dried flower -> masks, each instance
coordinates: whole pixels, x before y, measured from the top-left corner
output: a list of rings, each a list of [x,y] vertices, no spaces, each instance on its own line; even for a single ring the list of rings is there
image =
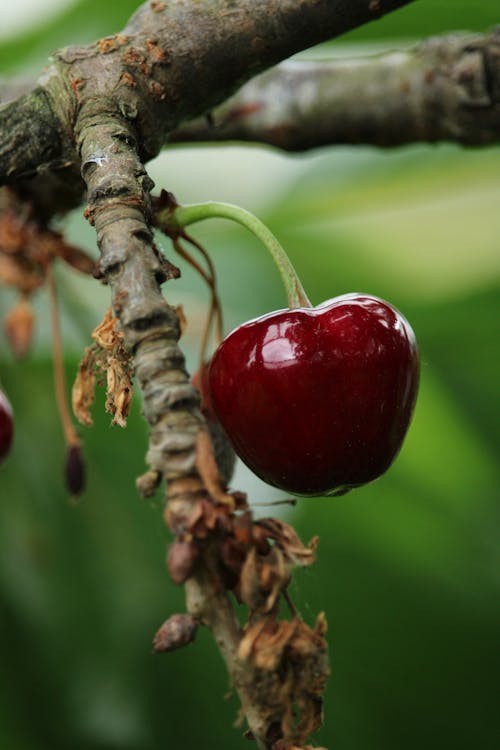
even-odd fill
[[[100,382],[105,374],[106,380],[106,411],[112,415],[112,423],[124,427],[129,413],[133,394],[132,377],[132,363],[130,354],[124,345],[122,332],[118,329],[118,322],[109,307],[102,321],[92,333],[95,343],[85,349],[73,388],[72,397],[73,411],[80,422],[88,426],[93,425],[90,410],[93,403],[96,383]]]

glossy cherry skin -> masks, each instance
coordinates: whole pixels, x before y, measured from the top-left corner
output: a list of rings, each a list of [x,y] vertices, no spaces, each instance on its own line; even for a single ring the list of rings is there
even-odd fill
[[[305,495],[341,494],[352,488],[374,480],[386,471],[399,451],[408,428],[418,390],[419,358],[415,335],[406,319],[387,302],[367,295],[351,294],[332,299],[316,307],[280,310],[242,325],[226,337],[213,356],[209,376],[211,402],[238,455],[263,480],[288,492]]]
[[[0,389],[0,463],[5,459],[9,452],[12,443],[14,428],[13,415],[11,406],[5,394]]]

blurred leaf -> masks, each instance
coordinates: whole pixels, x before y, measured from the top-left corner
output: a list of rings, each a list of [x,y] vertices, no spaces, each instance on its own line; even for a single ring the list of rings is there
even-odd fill
[[[348,162],[341,158],[337,169],[337,153],[327,154],[320,168],[313,162],[305,191],[303,178],[293,187],[285,200],[269,214],[269,222],[287,246],[312,297],[318,301],[333,296],[342,289],[372,292],[398,300],[398,296],[420,300],[436,300],[474,290],[500,276],[500,259],[496,239],[500,233],[500,216],[495,207],[500,199],[500,190],[496,176],[499,151],[495,149],[467,152],[447,147],[440,148],[418,147],[399,153],[359,153]],[[376,283],[371,289],[368,280]]]

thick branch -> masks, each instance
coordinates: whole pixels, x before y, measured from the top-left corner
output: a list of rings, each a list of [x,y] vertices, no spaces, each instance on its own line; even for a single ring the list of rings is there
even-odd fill
[[[352,0],[348,3],[337,0],[273,0],[257,3],[253,0],[210,0],[203,3],[179,2],[143,4],[125,29],[124,34],[136,34],[146,47],[148,42],[159,43],[166,57],[153,73],[159,96],[164,95],[164,102],[159,104],[166,133],[181,121],[195,114],[200,114],[227,98],[244,81],[295,53],[323,41],[337,36],[406,4],[412,0]]]
[[[35,173],[40,165],[47,164],[59,156],[61,149],[61,140],[58,130],[59,124],[43,88],[37,87],[31,92],[24,95],[19,99],[0,108],[0,170],[4,182],[11,182],[19,178]]]
[[[284,63],[247,83],[231,98],[212,112],[210,118],[200,118],[184,125],[170,135],[169,142],[207,142],[248,141],[268,144],[289,151],[300,151],[333,144],[367,144],[387,147],[416,142],[452,141],[468,145],[496,144],[500,139],[500,28],[486,35],[453,35],[432,39],[412,50],[353,60],[338,60],[323,63],[307,62]]]
[[[500,132],[500,28],[485,35],[457,34],[434,38],[409,51],[385,53],[379,56],[324,62],[286,62],[251,80],[234,95],[211,112],[210,118],[201,117],[183,124],[167,137],[170,143],[246,141],[266,144],[289,151],[299,151],[335,144],[363,144],[390,147],[416,142],[450,141],[470,145],[498,144]],[[30,90],[30,82],[22,79],[12,81],[0,79],[0,103]]]
[[[168,132],[185,120],[200,115],[223,101],[246,80],[300,50],[343,33],[412,1],[406,0],[353,0],[348,4],[340,0],[269,0],[257,3],[253,0],[206,0],[202,3],[186,0],[172,0],[168,2],[147,2],[138,10],[122,33],[85,47],[70,47],[56,53],[53,65],[41,80],[51,102],[54,115],[44,116],[44,141],[27,156],[24,141],[36,141],[26,121],[24,130],[17,128],[15,140],[6,134],[0,148],[0,181],[29,169],[33,172],[60,154],[62,144],[65,159],[73,160],[71,133],[79,110],[87,100],[104,96],[113,100],[115,107],[132,121],[137,131],[141,158],[145,161],[158,153]],[[10,128],[16,109],[25,105],[19,100],[0,110],[0,133]],[[17,119],[30,119],[26,112]]]

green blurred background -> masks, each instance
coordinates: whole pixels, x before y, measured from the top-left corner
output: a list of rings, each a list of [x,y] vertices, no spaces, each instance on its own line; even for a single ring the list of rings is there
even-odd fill
[[[170,149],[149,166],[157,185],[173,191],[182,202],[217,199],[240,203],[261,216],[285,245],[314,303],[348,291],[370,292],[392,301],[410,319],[421,345],[423,382],[413,424],[398,461],[380,481],[336,500],[306,499],[285,514],[305,539],[320,533],[318,564],[297,574],[292,593],[305,619],[312,623],[318,610],[328,613],[332,671],[326,698],[326,724],[315,740],[331,750],[497,750],[500,745],[499,393],[500,371],[500,149],[466,150],[451,146],[415,147],[384,152],[369,148],[334,148],[294,157],[257,147]],[[84,433],[89,486],[80,504],[71,506],[62,487],[63,444],[53,396],[46,298],[37,295],[38,328],[35,349],[23,365],[15,364],[0,337],[0,376],[14,406],[17,430],[13,454],[0,469],[0,749],[8,750],[150,750],[209,747],[231,750],[250,747],[233,724],[238,709],[235,699],[225,699],[228,688],[224,667],[207,633],[201,633],[195,645],[173,655],[153,656],[149,647],[155,630],[168,615],[183,610],[182,591],[169,582],[164,563],[168,535],[162,524],[160,500],[147,504],[136,496],[133,479],[143,471],[146,434],[137,397],[128,429],[111,428],[99,396],[94,427]],[[138,2],[59,1],[49,14],[49,1],[36,3],[37,20],[1,35],[0,73],[31,73],[42,68],[52,48],[118,31]],[[228,329],[249,318],[285,305],[276,270],[260,246],[241,229],[216,222],[194,232],[209,247],[217,266]],[[498,21],[498,1],[423,0],[307,56],[362,54],[407,45],[424,36],[459,29],[485,30]],[[108,301],[108,290],[59,269],[69,379]],[[190,367],[194,365],[208,295],[189,268],[183,268],[183,278],[166,287],[170,302],[183,304],[189,323],[184,342]],[[93,233],[77,210],[64,224],[70,238],[95,252]],[[240,468],[234,484],[260,503],[278,495]],[[0,290],[0,313],[7,311],[14,295]]]

